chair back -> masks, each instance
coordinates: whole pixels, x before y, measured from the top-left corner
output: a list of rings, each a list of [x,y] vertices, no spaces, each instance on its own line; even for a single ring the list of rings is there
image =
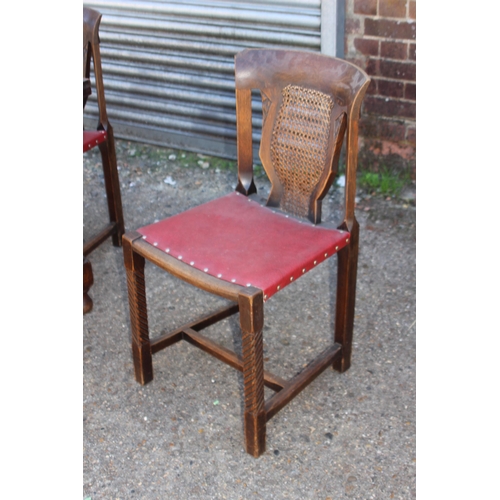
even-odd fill
[[[95,88],[99,111],[99,121],[97,129],[102,130],[108,130],[109,126],[107,116],[101,64],[99,32],[99,28],[102,16],[98,11],[85,7],[83,9],[83,78],[90,78],[91,63],[93,62],[93,67],[95,82]]]
[[[251,174],[252,153],[251,114],[251,89],[259,89],[262,97],[263,122],[260,149],[260,158],[273,187],[266,205],[279,208],[293,215],[307,218],[316,224],[321,221],[321,201],[330,187],[337,172],[337,167],[344,136],[347,130],[347,183],[354,194],[349,198],[351,217],[353,217],[357,155],[357,126],[361,102],[370,80],[366,73],[347,61],[315,53],[289,50],[248,49],[236,55],[235,62],[238,138],[238,159],[241,164],[239,190],[248,194],[255,191]],[[346,220],[348,215],[346,198]]]

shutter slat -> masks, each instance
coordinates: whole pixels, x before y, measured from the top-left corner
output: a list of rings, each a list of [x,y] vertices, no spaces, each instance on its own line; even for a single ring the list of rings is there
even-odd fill
[[[102,13],[100,32],[103,70],[109,119],[113,126],[116,137],[130,139],[236,159],[236,130],[234,82],[234,55],[245,48],[256,47],[276,47],[321,51],[321,0],[218,0],[150,1],[135,0],[97,0],[84,4]],[[84,125],[95,125],[97,114],[95,95],[91,95],[84,112]],[[254,141],[258,144],[262,122],[259,100],[254,99],[253,107]]]

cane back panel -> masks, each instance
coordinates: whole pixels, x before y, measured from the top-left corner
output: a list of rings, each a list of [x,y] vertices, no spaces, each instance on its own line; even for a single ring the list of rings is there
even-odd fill
[[[314,90],[289,85],[282,90],[282,101],[274,127],[271,142],[271,159],[278,178],[283,187],[283,194],[280,201],[280,208],[297,216],[308,217],[310,198],[324,171],[327,157],[330,126],[330,118],[334,100],[328,95]]]
[[[260,89],[262,97],[263,124],[260,148],[260,158],[273,187],[266,205],[279,208],[296,216],[306,217],[315,223],[321,222],[321,201],[330,187],[337,172],[338,161],[348,121],[352,119],[353,103],[360,90],[366,83],[366,75],[346,61],[298,51],[283,51],[250,49],[242,52],[236,56],[236,85],[238,102],[245,102],[241,95],[251,89]],[[237,106],[239,128],[243,131],[238,133],[238,142],[250,141],[252,136],[245,131],[246,112]],[[244,152],[245,146],[239,145],[240,150]]]

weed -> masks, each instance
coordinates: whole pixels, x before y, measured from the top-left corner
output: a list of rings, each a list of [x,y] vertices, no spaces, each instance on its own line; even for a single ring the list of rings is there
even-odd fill
[[[386,196],[399,196],[402,190],[411,180],[408,172],[397,172],[391,171],[386,167],[382,167],[380,172],[360,171],[358,179],[358,183],[360,187],[368,191],[377,193]]]
[[[175,152],[177,157],[176,159],[182,166],[187,167],[193,167],[198,166],[198,162],[199,158],[196,153],[188,152],[179,150]]]
[[[145,160],[147,162],[149,170],[154,171],[173,165],[177,165],[187,168],[207,168],[222,171],[237,172],[237,161],[219,157],[205,155],[198,153],[177,149],[157,147],[146,144],[138,143],[127,141],[117,141],[118,147],[122,149],[128,157]],[[259,164],[253,164],[254,177],[259,178],[266,175],[263,167]]]
[[[206,161],[209,161],[211,167],[216,168],[223,170],[236,171],[237,164],[236,161],[230,160],[225,159],[217,157],[211,157]]]
[[[255,177],[257,178],[266,177],[267,175],[262,165],[260,164],[254,164],[253,167],[253,172]]]

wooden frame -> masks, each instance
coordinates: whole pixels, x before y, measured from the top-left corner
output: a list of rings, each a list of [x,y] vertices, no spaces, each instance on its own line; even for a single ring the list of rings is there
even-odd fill
[[[117,166],[113,130],[107,116],[99,43],[99,28],[102,15],[98,12],[89,8],[83,8],[83,66],[84,88],[84,107],[86,102],[86,97],[90,92],[88,87],[90,75],[91,64],[93,61],[93,66],[95,81],[95,86],[99,111],[99,117],[96,129],[106,131],[107,139],[98,145],[101,153],[109,216],[109,223],[97,234],[84,244],[83,251],[84,256],[88,255],[110,236],[114,246],[121,246],[121,238],[125,231],[122,205]]]
[[[93,62],[95,82],[99,112],[99,118],[96,130],[105,131],[105,140],[98,144],[101,155],[109,217],[109,222],[96,234],[91,237],[83,246],[84,265],[83,270],[83,313],[85,314],[91,311],[93,306],[92,300],[88,294],[90,288],[93,283],[93,276],[91,264],[86,258],[90,253],[107,239],[111,237],[113,245],[119,247],[125,230],[120,188],[118,174],[113,131],[107,117],[99,44],[99,28],[102,15],[98,12],[89,8],[83,8],[83,107],[85,107],[88,97],[91,93],[90,70]]]
[[[145,241],[139,232],[126,233],[123,238],[124,262],[127,274],[132,335],[132,348],[136,380],[143,385],[153,380],[153,354],[183,339],[244,373],[244,428],[247,452],[257,458],[265,451],[266,423],[330,365],[343,373],[350,365],[354,313],[359,226],[354,216],[354,204],[357,151],[357,125],[361,101],[369,82],[367,75],[350,63],[323,55],[294,51],[262,50],[245,50],[236,56],[236,84],[238,151],[238,192],[247,196],[257,192],[253,177],[251,106],[251,88],[258,88],[262,91],[265,118],[260,152],[263,163],[273,185],[267,206],[280,207],[280,199],[285,188],[276,174],[270,153],[271,145],[270,140],[282,101],[282,90],[291,83],[332,95],[335,101],[330,119],[331,126],[326,150],[324,170],[308,194],[307,219],[319,224],[321,215],[321,200],[332,183],[344,133],[347,135],[347,160],[345,210],[340,229],[350,231],[350,243],[339,251],[335,336],[335,341],[298,374],[288,381],[264,370],[262,334],[264,318],[264,299],[262,290],[252,286],[241,286],[210,275],[185,263]],[[201,289],[233,301],[230,306],[193,321],[155,339],[149,337],[144,269],[146,260],[175,276]],[[242,357],[206,338],[201,332],[204,328],[239,312],[242,337]],[[267,401],[263,398],[265,385],[277,393]]]

